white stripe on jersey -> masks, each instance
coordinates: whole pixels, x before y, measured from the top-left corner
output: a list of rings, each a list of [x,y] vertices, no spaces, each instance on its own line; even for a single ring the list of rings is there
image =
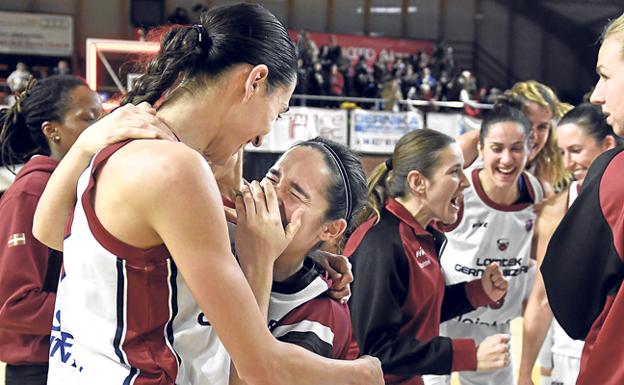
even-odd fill
[[[278,338],[292,332],[309,332],[313,333],[329,345],[333,345],[334,334],[332,330],[328,327],[318,322],[306,320],[304,320],[295,324],[278,326],[272,332],[274,337]]]
[[[328,290],[328,284],[319,276],[307,286],[298,292],[290,294],[271,292],[269,312],[269,320],[278,321],[282,319],[287,314],[292,310],[305,303],[315,298]]]

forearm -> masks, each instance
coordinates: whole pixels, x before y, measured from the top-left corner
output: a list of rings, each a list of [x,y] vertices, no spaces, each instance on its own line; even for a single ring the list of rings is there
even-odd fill
[[[268,310],[272,285],[273,275],[273,267],[267,264],[263,265],[261,264],[257,264],[252,266],[241,266],[244,274],[251,288],[257,303],[264,318],[268,320]]]
[[[11,298],[3,304],[0,310],[0,329],[23,334],[40,335],[49,335],[52,322],[56,294],[37,290],[33,290],[25,295],[20,294],[21,299]]]
[[[33,234],[39,241],[51,248],[62,251],[64,236],[64,232],[60,230],[65,228],[76,201],[76,185],[80,176],[91,160],[92,154],[73,146],[65,156],[51,176],[41,197],[34,215]]]
[[[479,137],[480,133],[479,130],[474,130],[466,133],[456,138],[459,145],[463,153],[465,162],[464,164],[464,168],[470,166],[476,159],[478,155],[478,149]]]
[[[543,283],[539,286],[536,281],[536,286],[528,301],[523,320],[523,335],[521,360],[519,370],[520,373],[530,375],[544,340],[550,327],[553,317],[553,315],[548,303],[545,292],[541,292],[540,287],[543,291]],[[541,276],[538,275],[537,279],[541,280]]]

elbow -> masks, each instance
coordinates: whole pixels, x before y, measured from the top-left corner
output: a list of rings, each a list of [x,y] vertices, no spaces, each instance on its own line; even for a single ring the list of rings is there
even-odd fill
[[[50,248],[57,250],[62,251],[62,241],[57,242],[50,232],[50,230],[43,225],[40,220],[38,220],[36,214],[33,219],[32,236],[37,240],[44,245]]]
[[[290,363],[293,358],[286,354],[284,350],[280,348],[281,343],[274,341],[277,343],[274,349],[267,349],[265,354],[263,354],[250,365],[245,367],[238,368],[238,374],[241,380],[248,385],[292,385],[296,380],[296,374],[288,369],[294,367]]]

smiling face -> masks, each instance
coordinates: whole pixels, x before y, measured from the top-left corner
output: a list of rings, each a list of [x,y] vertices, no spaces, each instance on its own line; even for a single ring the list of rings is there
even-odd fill
[[[521,172],[525,169],[528,151],[527,142],[522,125],[513,121],[502,121],[504,122],[495,123],[490,126],[488,133],[479,149],[482,158],[484,162],[484,171],[481,175],[489,180],[493,185],[504,189],[509,188],[513,188]]]
[[[452,143],[440,151],[439,158],[436,166],[429,177],[425,179],[426,192],[423,201],[423,206],[427,214],[424,222],[426,223],[433,219],[447,224],[454,223],[457,219],[463,195],[462,191],[470,185],[463,171],[463,154],[460,147],[457,143]]]
[[[246,100],[230,109],[223,134],[223,141],[217,149],[210,156],[210,161],[217,164],[221,164],[225,162],[242,147],[249,143],[257,147],[261,145],[265,136],[269,133],[274,122],[289,109],[289,101],[295,86],[294,81],[290,86],[268,87],[266,82],[259,85]]]
[[[622,57],[622,44],[621,40],[615,37],[608,37],[603,43],[599,51],[598,60],[596,69],[599,76],[599,80],[596,84],[590,99],[591,103],[601,105],[603,111],[607,117],[607,122],[612,126],[615,133],[621,136],[624,135],[624,61]]]
[[[553,113],[549,108],[542,106],[537,103],[532,101],[527,101],[523,107],[523,111],[531,123],[530,152],[527,160],[532,161],[537,157],[544,147],[548,139],[552,127]]]
[[[323,155],[318,149],[301,146],[296,146],[285,153],[268,172],[265,178],[271,181],[275,188],[284,226],[290,221],[293,214],[298,208],[305,208],[306,210],[302,217],[302,223],[299,230],[284,252],[303,256],[321,241],[327,241],[339,235],[328,230],[328,226],[333,222],[345,220],[327,220],[325,216],[329,205],[326,193],[329,189],[332,174]]]
[[[581,183],[584,179],[591,164],[597,157],[612,146],[606,140],[601,144],[594,138],[586,133],[582,127],[573,123],[561,124],[557,129],[557,143],[562,155],[565,168],[572,173],[575,179]]]

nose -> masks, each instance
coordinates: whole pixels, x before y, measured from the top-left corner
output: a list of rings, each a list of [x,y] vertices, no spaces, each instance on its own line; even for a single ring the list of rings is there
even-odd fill
[[[506,165],[510,164],[513,160],[511,155],[511,151],[509,149],[505,149],[501,154],[500,163]]]
[[[460,183],[460,190],[464,190],[466,188],[470,185],[468,180],[464,172],[461,172]]]
[[[595,86],[595,87],[590,97],[590,102],[593,104],[600,105],[604,104],[605,100],[604,99],[603,86],[602,79],[599,79]]]

